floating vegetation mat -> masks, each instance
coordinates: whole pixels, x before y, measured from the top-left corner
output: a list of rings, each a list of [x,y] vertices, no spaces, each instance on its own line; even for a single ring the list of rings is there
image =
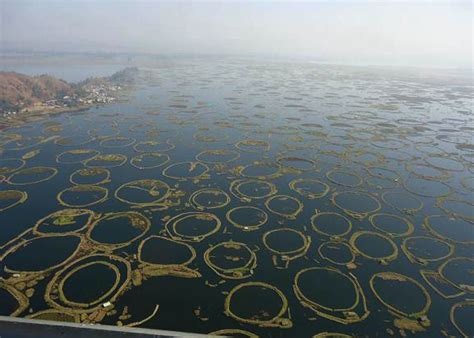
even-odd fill
[[[417,70],[417,74],[369,67],[355,68],[292,62],[266,62],[220,58],[181,59],[152,61],[139,70],[134,84],[112,104],[92,106],[79,112],[48,114],[35,111],[0,116],[0,314],[66,322],[128,326],[240,337],[443,337],[472,336],[474,213],[473,78],[459,70]]]

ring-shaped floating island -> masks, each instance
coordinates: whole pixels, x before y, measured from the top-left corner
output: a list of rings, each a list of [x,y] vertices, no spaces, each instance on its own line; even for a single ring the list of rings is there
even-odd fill
[[[239,338],[258,338],[258,335],[252,333],[248,331],[239,329],[222,329],[220,330],[211,332],[209,335],[222,336],[229,336]]]
[[[433,167],[428,164],[420,163],[414,163],[406,162],[405,167],[406,171],[410,173],[419,178],[430,180],[445,180],[449,179],[451,175],[447,172],[443,170]]]
[[[8,177],[5,181],[9,184],[14,185],[28,185],[35,184],[47,181],[53,178],[58,173],[58,169],[52,167],[39,166],[35,167],[25,168],[15,172]]]
[[[290,157],[281,157],[277,158],[277,162],[283,167],[289,169],[298,173],[300,172],[304,172],[314,170],[316,169],[316,162],[310,159],[297,157],[293,157],[289,156]]]
[[[162,175],[166,177],[178,180],[192,180],[194,181],[208,178],[209,167],[205,164],[201,162],[186,161],[174,163],[168,166],[163,170]]]
[[[83,238],[80,234],[70,234],[50,235],[34,238],[26,241],[22,241],[11,247],[4,253],[0,256],[0,260],[3,261],[4,271],[13,274],[18,273],[22,274],[43,275],[65,264],[76,256],[80,250],[83,242]],[[37,253],[45,249],[55,254],[45,256],[42,260],[32,259]]]
[[[3,190],[1,191],[0,192],[0,212],[7,210],[23,203],[28,199],[28,195],[27,192],[16,190]]]
[[[431,179],[419,178],[415,177],[411,177],[404,181],[403,184],[404,188],[409,192],[418,196],[436,198],[445,197],[451,194],[453,190],[449,185],[443,182],[438,181]]]
[[[171,196],[171,189],[168,184],[160,180],[150,179],[132,181],[121,185],[115,192],[115,198],[124,203],[134,206],[144,207],[165,205],[167,201],[167,198]]]
[[[192,263],[196,257],[196,250],[189,244],[162,236],[150,236],[141,242],[138,249],[138,260],[140,263],[138,269],[132,272],[132,282],[137,286],[141,284],[143,279],[159,276],[172,276],[184,278],[198,278],[202,276],[199,272],[188,267],[188,265]]]
[[[226,219],[234,226],[244,231],[254,231],[259,229],[263,225],[267,223],[268,219],[268,214],[263,210],[257,207],[251,206],[241,206],[230,209],[226,214]],[[237,217],[240,213],[241,217]]]
[[[29,301],[28,297],[18,290],[12,285],[10,285],[4,282],[3,279],[0,279],[0,296],[2,300],[2,304],[0,306],[0,315],[5,316],[16,317],[22,314],[29,306]]]
[[[156,267],[185,266],[189,265],[196,257],[196,251],[191,245],[171,239],[166,237],[153,235],[153,236],[148,237],[141,242],[138,249],[138,262]]]
[[[335,212],[318,212],[311,217],[311,223],[313,230],[320,234],[331,237],[342,237],[348,234],[352,229],[352,224],[351,220],[340,214]]]
[[[60,204],[67,207],[76,207],[81,208],[90,206],[98,204],[104,202],[108,197],[109,192],[107,188],[101,186],[93,185],[74,185],[74,186],[67,188],[63,190],[57,194],[57,199]]]
[[[288,301],[285,295],[275,286],[262,282],[247,282],[238,285],[229,292],[225,300],[224,307],[226,315],[242,323],[256,325],[261,327],[292,328],[292,320],[284,317],[288,310]],[[252,298],[251,302],[247,301]]]
[[[69,180],[72,184],[79,185],[99,185],[104,184],[110,182],[110,171],[105,168],[97,167],[99,168],[85,168],[79,169],[73,172],[70,176]]]
[[[26,161],[22,159],[16,158],[2,158],[4,159],[0,159],[0,175],[10,174],[10,173],[14,172],[23,168],[26,163]]]
[[[461,162],[447,156],[429,156],[425,158],[425,162],[433,167],[438,169],[447,171],[460,172],[464,170],[464,166]]]
[[[452,323],[458,331],[464,337],[474,337],[474,331],[472,323],[472,319],[474,315],[474,301],[470,300],[466,300],[453,305],[450,311],[450,319]]]
[[[93,222],[89,228],[86,235],[88,239],[94,243],[98,247],[102,246],[106,249],[112,248],[115,249],[127,246],[145,235],[151,226],[151,221],[141,213],[133,211],[127,211],[125,212],[115,212],[107,213]],[[114,232],[114,237],[109,235]]]
[[[385,179],[390,180],[396,182],[400,180],[400,175],[394,170],[389,169],[382,167],[372,166],[368,166],[370,167],[366,167],[367,173],[371,176],[377,178]]]
[[[97,216],[94,211],[87,209],[63,209],[52,213],[38,220],[33,228],[33,233],[39,235],[62,234],[69,234],[79,232],[89,227]]]
[[[167,153],[150,152],[147,153],[141,153],[131,158],[130,163],[132,166],[140,170],[151,169],[163,166],[170,161],[170,157]]]
[[[278,192],[275,184],[264,180],[248,179],[240,179],[232,181],[229,189],[232,194],[239,199],[245,202],[249,202],[255,199],[261,199],[269,197],[274,195]]]
[[[401,245],[401,249],[410,261],[410,262],[425,265],[429,262],[435,262],[443,260],[451,256],[454,252],[454,245],[441,239],[436,237],[420,236],[415,236],[404,239]]]
[[[368,176],[365,180],[365,181],[368,185],[369,186],[379,190],[390,190],[395,188],[399,186],[399,182],[383,178]]]
[[[304,307],[309,308],[321,317],[343,324],[347,324],[359,322],[367,318],[370,313],[367,308],[365,295],[356,277],[351,274],[344,273],[337,269],[329,267],[314,267],[301,270],[295,276],[293,287],[296,297]],[[338,299],[344,303],[337,304]],[[345,292],[345,296],[341,295]]]
[[[79,323],[80,321],[80,316],[77,314],[69,313],[65,313],[59,310],[51,309],[46,309],[48,310],[44,310],[36,312],[30,315],[26,316],[26,318],[41,320],[47,320],[51,321],[60,322]]]
[[[90,143],[95,140],[94,139],[94,138],[87,134],[81,136],[76,135],[72,136],[67,136],[63,137],[55,138],[54,143],[57,145],[66,147],[81,146]]]
[[[375,260],[383,264],[388,264],[388,262],[395,260],[398,256],[398,248],[396,244],[387,236],[377,232],[369,231],[358,231],[353,233],[349,241],[350,245],[354,249],[355,253],[364,257],[368,259]],[[384,247],[384,253],[378,253],[372,252],[374,248],[378,249],[382,248],[382,244]],[[366,242],[366,246],[364,248],[361,243],[359,243],[364,240],[370,242]],[[375,245],[375,240],[383,241]],[[370,241],[374,241],[371,244]]]
[[[268,231],[264,234],[262,239],[265,247],[273,254],[272,259],[273,263],[276,268],[283,269],[288,268],[289,262],[305,255],[309,248],[311,243],[311,238],[300,231],[290,228],[279,228]]]
[[[102,304],[109,302],[113,304],[126,290],[131,280],[131,265],[126,259],[110,254],[95,254],[77,259],[72,262],[56,273],[47,285],[45,293],[45,300],[51,307],[64,313],[75,315],[76,314],[91,313],[103,308]],[[84,286],[90,284],[102,288],[97,290],[91,290],[84,292]],[[99,284],[94,282],[100,277],[103,282]],[[74,283],[78,284],[75,292],[74,290]],[[76,291],[78,287],[82,289],[81,293]],[[66,291],[69,288],[73,287],[73,290]]]
[[[189,199],[190,204],[197,210],[202,210],[215,209],[224,207],[230,203],[231,199],[229,195],[224,191],[218,188],[204,188],[196,191],[192,193]]]
[[[351,161],[364,166],[365,167],[376,166],[381,164],[385,162],[385,158],[382,154],[374,152],[362,150],[358,150],[352,152],[349,157]]]
[[[235,145],[236,148],[244,152],[256,153],[267,152],[269,151],[271,146],[269,142],[268,141],[260,140],[248,139],[246,140],[242,140],[237,142]]]
[[[474,224],[464,219],[457,217],[451,217],[447,215],[431,215],[426,217],[425,217],[423,225],[436,237],[443,240],[463,244],[474,244]]]
[[[367,192],[359,191],[345,191],[341,192],[336,192],[332,194],[331,200],[333,204],[344,212],[348,215],[358,220],[361,220],[367,217],[369,214],[377,212],[381,209],[381,205],[379,201],[373,196]]]
[[[373,227],[378,230],[385,233],[392,237],[402,237],[407,236],[413,233],[414,229],[413,223],[409,220],[403,217],[398,216],[393,214],[385,213],[377,213],[370,216],[368,220]]]
[[[194,139],[200,142],[209,142],[207,143],[221,142],[229,139],[229,135],[223,130],[220,129],[216,130],[212,130],[208,129],[210,130],[205,130],[197,132],[193,136]]]
[[[470,257],[454,257],[445,261],[439,266],[438,271],[439,275],[449,282],[454,286],[460,290],[469,293],[474,293],[474,280],[472,272],[474,269],[474,258]]]
[[[301,178],[292,180],[289,184],[290,189],[296,192],[302,196],[311,199],[318,199],[323,197],[329,192],[330,188],[327,184],[315,179],[307,179]]]
[[[136,141],[134,138],[121,136],[111,136],[113,137],[108,137],[102,140],[101,140],[99,145],[105,148],[122,148],[127,147],[133,145]]]
[[[176,146],[168,140],[164,142],[150,140],[148,141],[144,141],[136,143],[133,147],[133,148],[136,152],[143,153],[153,153],[155,152],[160,153],[167,152],[173,150]]]
[[[237,173],[241,176],[247,178],[259,180],[270,180],[278,178],[283,175],[282,168],[279,164],[271,162],[254,161],[256,162],[245,166],[237,167]]]
[[[186,212],[177,215],[169,219],[165,224],[165,228],[167,232],[172,239],[188,242],[200,242],[206,238],[219,231],[221,224],[220,219],[214,214],[206,212]],[[186,230],[190,233],[184,233],[183,230]]]
[[[422,201],[414,195],[404,192],[394,192],[388,191],[382,194],[382,200],[388,205],[404,213],[412,215],[416,213],[422,209],[424,205]]]
[[[275,195],[270,197],[265,201],[265,205],[268,210],[273,213],[288,219],[295,219],[298,214],[303,210],[303,205],[297,198],[287,195]]]
[[[257,257],[254,251],[251,250],[245,243],[230,241],[226,242],[222,242],[207,249],[204,254],[204,261],[215,273],[221,277],[228,279],[242,279],[250,277],[253,275],[253,271],[257,264]]]
[[[431,297],[425,288],[421,283],[410,277],[394,272],[380,272],[373,275],[369,281],[370,287],[376,297],[387,309],[396,314],[408,318],[419,319],[426,315],[431,305]],[[382,293],[381,284],[385,284],[386,292]],[[416,308],[412,305],[418,300],[420,301]],[[409,308],[411,304],[413,308]]]
[[[123,165],[127,162],[127,157],[122,154],[98,154],[93,157],[83,161],[84,166],[91,168],[95,168],[99,167],[104,168],[112,168],[119,167]]]
[[[474,223],[474,203],[469,201],[464,200],[455,198],[441,198],[437,200],[436,205],[450,216],[463,219]]]
[[[100,152],[96,150],[92,149],[75,149],[71,150],[68,150],[63,152],[56,156],[56,161],[57,163],[68,164],[72,164],[81,163],[86,161],[100,154]]]
[[[332,263],[337,265],[348,266],[355,261],[355,254],[353,249],[346,241],[336,240],[330,240],[322,243],[318,248],[318,252],[321,257],[326,260]]]
[[[226,149],[210,149],[201,152],[195,156],[196,160],[208,164],[221,164],[231,162],[236,160],[240,157],[240,153],[238,151]]]
[[[346,334],[333,332],[321,332],[323,333],[319,333],[313,336],[312,338],[351,338],[354,337]]]
[[[326,175],[327,179],[331,182],[338,185],[346,187],[354,188],[360,186],[363,182],[362,178],[358,175],[354,173],[344,171],[340,170],[331,170],[326,173]]]

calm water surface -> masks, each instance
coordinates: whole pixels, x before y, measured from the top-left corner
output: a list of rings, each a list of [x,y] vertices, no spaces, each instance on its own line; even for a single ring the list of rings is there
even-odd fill
[[[309,337],[322,332],[337,332],[360,336],[400,335],[395,320],[403,318],[427,324],[418,336],[460,335],[459,329],[472,336],[472,325],[467,321],[473,308],[472,300],[473,282],[473,192],[474,146],[472,142],[472,86],[454,77],[408,76],[378,69],[301,64],[195,60],[141,68],[140,79],[126,102],[31,121],[1,131],[0,190],[3,194],[0,214],[1,314],[27,316],[49,309],[105,324],[127,324],[144,320],[159,304],[159,311],[141,327],[208,333],[223,329],[241,329],[263,337]],[[97,185],[75,188],[69,177],[79,169],[103,167],[111,173],[88,171],[83,180]],[[84,209],[82,216],[70,216],[44,218],[63,209]],[[92,315],[108,300],[115,308],[98,321]],[[432,288],[421,274],[429,271],[439,290]],[[14,293],[26,305],[15,313]],[[206,251],[224,242],[230,242],[206,255]],[[98,154],[120,156],[88,159]],[[12,206],[19,196],[27,196],[23,202]],[[229,216],[231,209],[243,207],[241,211]],[[144,179],[155,180],[139,183],[123,184]],[[36,167],[49,167],[41,170],[24,171]],[[152,235],[166,238],[153,242]]]

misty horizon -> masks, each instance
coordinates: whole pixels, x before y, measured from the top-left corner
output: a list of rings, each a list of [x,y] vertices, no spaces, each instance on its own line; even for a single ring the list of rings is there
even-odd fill
[[[267,1],[206,2],[172,1],[140,2],[121,1],[117,3],[109,1],[8,1],[2,1],[2,19],[1,50],[84,53],[120,53],[162,55],[202,55],[283,58],[302,58],[319,62],[351,64],[472,68],[472,4],[468,2],[401,3],[389,2],[382,3],[354,1],[344,3]]]

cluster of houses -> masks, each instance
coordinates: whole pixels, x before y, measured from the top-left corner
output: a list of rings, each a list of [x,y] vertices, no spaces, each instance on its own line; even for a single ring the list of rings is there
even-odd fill
[[[25,111],[44,108],[54,109],[58,109],[72,107],[78,107],[86,105],[101,104],[107,104],[115,102],[118,99],[112,94],[122,89],[123,88],[119,85],[107,83],[105,84],[97,84],[84,86],[81,91],[84,94],[77,94],[69,96],[65,96],[61,98],[48,100],[43,102],[36,103],[31,107],[26,108]],[[2,111],[0,116],[7,119],[13,118],[19,111],[11,110],[6,111]]]

